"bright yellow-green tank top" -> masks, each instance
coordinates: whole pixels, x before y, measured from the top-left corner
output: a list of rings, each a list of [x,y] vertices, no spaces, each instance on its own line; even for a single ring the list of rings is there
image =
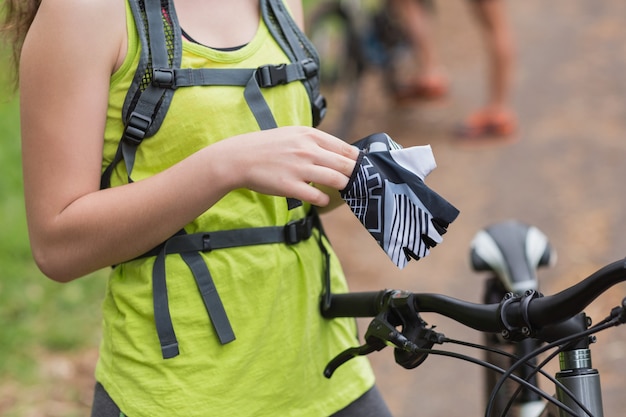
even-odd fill
[[[331,379],[323,378],[324,365],[338,353],[357,344],[355,321],[350,319],[325,320],[319,314],[319,298],[322,291],[323,261],[316,238],[293,245],[277,244],[216,250],[203,255],[212,275],[236,336],[235,341],[222,346],[217,339],[191,273],[179,255],[168,255],[166,263],[169,304],[181,355],[163,360],[154,322],[151,279],[154,257],[123,263],[112,270],[103,307],[103,336],[96,376],[125,414],[131,417],[186,416],[327,416],[345,407],[374,385],[373,373],[366,359],[355,358],[339,369]],[[243,97],[243,87],[184,87],[177,90],[161,129],[139,147],[132,177],[136,182],[163,170],[202,148],[234,135],[259,128]],[[249,227],[283,225],[291,220],[304,217],[309,205],[289,211],[285,199],[241,189],[231,192],[205,213],[186,227],[188,233]],[[235,51],[219,51],[183,41],[182,68],[229,67],[255,68],[261,65],[289,62],[262,21],[251,43]],[[111,79],[104,147],[103,168],[113,159],[122,130],[121,109],[138,62],[140,47],[131,12],[127,5],[129,48],[125,62]],[[308,97],[301,83],[296,82],[262,91],[279,125],[311,125],[311,111]],[[347,292],[345,278],[331,248],[332,288],[334,292]],[[127,182],[122,162],[112,177],[113,187]],[[197,187],[211,187],[209,179],[197,183]]]

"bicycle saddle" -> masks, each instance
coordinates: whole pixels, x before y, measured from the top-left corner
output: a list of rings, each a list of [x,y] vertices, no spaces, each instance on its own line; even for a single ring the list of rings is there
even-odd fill
[[[538,290],[538,282],[535,270],[540,267],[553,265],[556,261],[556,252],[551,246],[546,235],[537,228],[515,220],[508,220],[487,227],[477,232],[470,246],[470,258],[473,271],[490,271],[495,273],[504,286],[506,290],[520,295],[529,290]]]

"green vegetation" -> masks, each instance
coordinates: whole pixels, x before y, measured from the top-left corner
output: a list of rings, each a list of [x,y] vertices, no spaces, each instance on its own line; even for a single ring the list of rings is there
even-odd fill
[[[97,345],[100,327],[100,306],[105,287],[104,271],[68,284],[59,284],[49,280],[41,274],[33,262],[29,246],[23,199],[23,190],[20,149],[18,96],[11,91],[9,78],[6,74],[7,58],[0,54],[0,74],[0,104],[0,237],[0,338],[0,378],[15,378],[23,381],[33,376],[38,356],[47,351],[74,350]]]

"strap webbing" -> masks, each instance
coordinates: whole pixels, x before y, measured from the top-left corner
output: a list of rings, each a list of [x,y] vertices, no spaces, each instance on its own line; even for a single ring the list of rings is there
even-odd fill
[[[260,88],[257,81],[256,70],[254,75],[250,78],[244,90],[244,96],[248,105],[250,108],[261,130],[276,128],[277,124],[271,111],[261,92]]]
[[[131,175],[134,165],[137,147],[145,137],[148,130],[152,124],[157,110],[167,91],[151,82],[141,94],[134,108],[127,119],[124,133],[118,146],[121,150],[116,157],[111,165],[115,165],[119,162],[118,158],[123,159],[125,163],[129,184],[132,180]],[[145,10],[151,61],[153,68],[162,68],[171,67],[164,29],[163,12],[160,0],[145,0]],[[109,177],[101,181],[106,185],[110,185],[110,174],[108,168],[105,172]]]
[[[170,314],[166,280],[165,258],[169,254],[180,254],[192,272],[214,329],[221,343],[225,344],[235,340],[235,335],[207,265],[200,253],[220,249],[242,246],[277,243],[296,244],[311,237],[313,227],[318,224],[317,215],[310,215],[303,219],[289,223],[285,226],[276,226],[240,229],[204,233],[186,234],[183,230],[158,247],[140,257],[153,256],[156,252],[156,257],[153,269],[153,300],[156,329],[161,346],[162,354],[164,359],[173,358],[179,354],[179,349]]]
[[[249,81],[252,75],[256,75],[260,87],[264,88],[292,82],[304,80],[308,78],[308,74],[312,69],[308,69],[306,65],[311,65],[311,61],[307,59],[289,64],[271,65],[265,65],[256,69],[240,68],[225,69],[221,68],[197,68],[155,69],[156,72],[165,71],[171,75],[171,83],[163,83],[163,87],[172,88],[195,86],[209,86],[216,85],[245,86]]]
[[[208,314],[221,344],[225,344],[235,340],[235,336],[224,308],[209,270],[204,260],[199,252],[181,252],[181,256],[192,272],[194,276]]]
[[[282,0],[268,0],[262,2],[262,13],[268,27],[273,36],[292,61],[300,61],[308,59],[313,62],[318,66],[320,59],[314,46],[297,24],[291,17]],[[310,100],[312,109],[313,125],[316,128],[324,117],[326,112],[326,101],[320,92],[319,77],[313,76],[302,81],[307,90]]]

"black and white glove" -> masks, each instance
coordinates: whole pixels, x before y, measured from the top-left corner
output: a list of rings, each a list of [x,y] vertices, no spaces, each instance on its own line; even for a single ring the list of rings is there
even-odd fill
[[[436,166],[430,145],[403,148],[384,133],[376,133],[352,144],[361,150],[356,166],[345,189],[341,191],[341,195],[356,216],[396,265],[402,270],[412,258],[418,260],[428,255],[431,248],[442,242],[442,236],[446,231],[449,224],[458,216],[459,212],[456,208],[424,184],[424,179]]]

